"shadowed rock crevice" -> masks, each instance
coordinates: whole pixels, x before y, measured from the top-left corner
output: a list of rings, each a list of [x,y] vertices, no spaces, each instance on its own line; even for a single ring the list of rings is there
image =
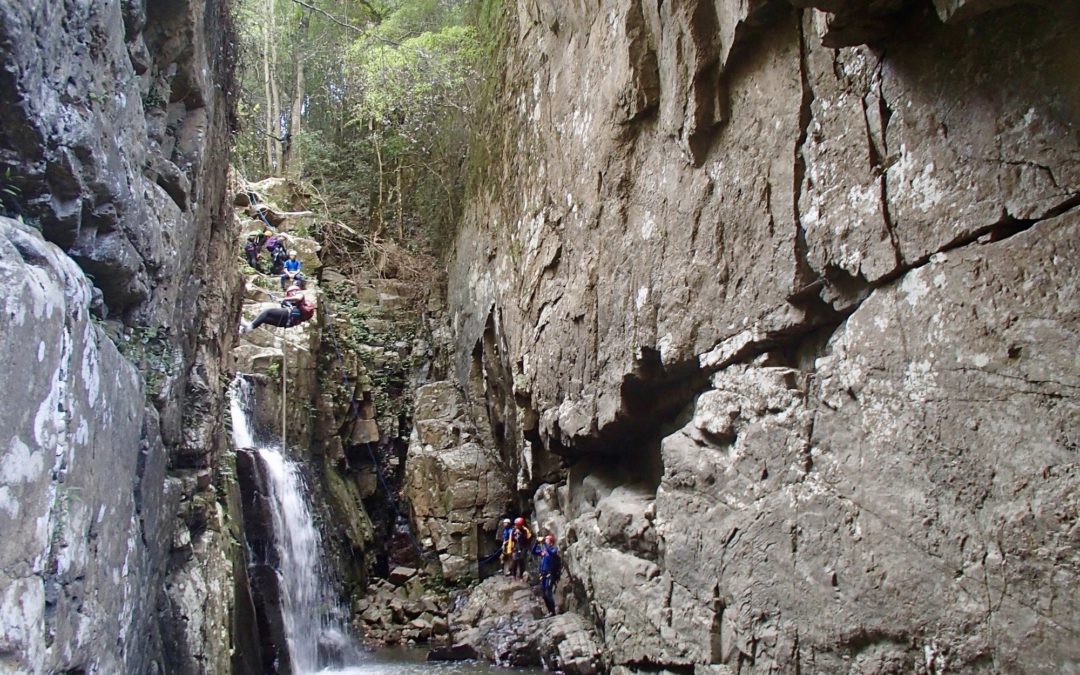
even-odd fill
[[[589,432],[568,438],[559,432],[532,434],[533,442],[539,441],[544,452],[556,455],[569,464],[594,456],[616,456],[629,459],[625,464],[642,480],[654,486],[658,484],[661,468],[658,460],[660,439],[682,424],[695,397],[707,386],[708,372],[700,368],[697,361],[664,365],[657,349],[641,348],[634,370],[625,377],[620,388],[620,406],[609,423],[600,428],[592,427]]]
[[[237,449],[237,478],[240,491],[245,547],[244,564],[248,581],[247,587],[254,612],[254,622],[248,625],[252,635],[258,636],[257,646],[261,659],[261,672],[286,674],[292,672],[284,622],[281,581],[277,571],[282,566],[278,554],[278,543],[275,533],[269,481],[265,467],[257,458],[253,449]]]

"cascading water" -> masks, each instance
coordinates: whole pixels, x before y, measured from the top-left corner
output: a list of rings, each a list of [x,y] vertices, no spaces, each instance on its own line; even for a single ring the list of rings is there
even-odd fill
[[[252,427],[252,414],[255,404],[251,383],[239,375],[230,390],[233,439],[237,449],[250,449],[259,464],[259,473],[265,477],[264,489],[270,507],[274,546],[258,563],[274,566],[280,592],[284,638],[294,675],[306,675],[317,672],[322,675],[494,675],[509,672],[505,669],[474,662],[425,662],[423,650],[385,650],[374,653],[362,653],[354,647],[346,629],[345,613],[336,601],[337,595],[327,581],[321,548],[321,538],[312,518],[303,477],[297,464],[286,458],[277,446],[263,442]],[[289,669],[277,661],[264,667],[267,672],[281,672]],[[541,673],[533,669],[514,669],[518,674]],[[256,555],[249,546],[249,562]]]
[[[233,437],[236,448],[252,448],[265,472],[272,516],[285,636],[293,670],[298,675],[315,672],[329,660],[340,661],[352,650],[335,592],[328,583],[324,568],[320,534],[315,525],[308,503],[306,486],[298,465],[285,457],[279,448],[259,441],[251,425],[251,413],[254,404],[251,383],[238,375],[231,390],[231,408]]]

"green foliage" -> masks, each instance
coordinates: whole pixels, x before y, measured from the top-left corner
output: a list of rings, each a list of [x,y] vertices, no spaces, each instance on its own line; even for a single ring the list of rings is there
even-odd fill
[[[150,400],[160,394],[168,378],[175,375],[180,362],[169,342],[169,329],[152,326],[137,326],[126,329],[116,344],[122,355],[138,367],[144,376],[147,396]]]
[[[454,225],[461,212],[462,183],[459,168],[467,147],[468,133],[462,133],[471,119],[476,67],[481,51],[475,27],[451,25],[436,31],[427,31],[392,45],[356,44],[350,52],[350,64],[357,83],[358,95],[350,122],[361,130],[375,150],[378,191],[370,214],[378,231],[395,219],[398,237],[418,236],[430,241],[439,240],[438,234]]]
[[[147,93],[143,98],[143,105],[145,110],[155,109],[153,108],[164,109],[168,103],[163,97],[161,92],[155,87],[151,87]]]
[[[271,361],[265,370],[265,374],[272,380],[278,380],[281,376],[281,363],[278,361]]]
[[[246,131],[237,138],[234,156],[241,173],[251,177],[272,173],[266,162],[267,134],[285,139],[294,125],[300,129],[290,138],[294,154],[289,170],[316,187],[327,202],[335,204],[335,216],[359,232],[393,238],[406,250],[444,255],[461,216],[468,172],[464,169],[471,140],[486,133],[487,122],[476,113],[495,48],[492,29],[502,20],[502,3],[497,0],[373,0],[361,3],[332,3],[325,0],[310,0],[320,11],[312,11],[288,0],[240,0],[237,7],[245,58],[242,79],[245,94],[236,108]],[[302,124],[291,125],[283,102],[281,116],[266,129],[265,69],[267,10],[272,6],[275,18],[278,91],[287,99],[295,82],[292,65],[300,58],[305,65],[306,83]]]
[[[373,119],[402,139],[402,148],[411,143],[425,144],[429,139],[415,132],[439,121],[438,108],[463,109],[470,103],[461,95],[468,90],[473,69],[482,51],[474,27],[448,26],[437,32],[425,32],[395,45],[355,43],[349,54],[353,66],[360,93],[354,109],[354,123]]]
[[[399,351],[401,342],[407,345],[406,350],[410,350],[420,327],[418,317],[406,314],[399,315],[392,321],[372,322],[368,311],[352,294],[332,286],[324,291],[334,308],[334,328],[339,347],[343,352],[354,354],[363,367],[377,415],[381,418],[389,417],[398,421],[411,420],[414,408],[413,391],[408,382],[410,373],[416,365],[410,353],[400,356]],[[325,372],[336,381],[334,392],[335,402],[341,408],[349,406],[354,392],[343,384],[335,353],[331,348],[322,351],[327,360],[323,365]],[[390,353],[399,354],[398,358],[386,358]],[[384,430],[393,435],[398,430]]]
[[[21,212],[19,201],[22,192],[17,183],[17,177],[9,166],[0,176],[0,215],[18,216]]]
[[[439,596],[446,598],[453,592],[467,588],[470,584],[467,580],[457,579],[453,580],[449,580],[440,575],[423,575],[422,582],[427,590]]]
[[[260,273],[252,279],[252,283],[256,286],[271,291],[280,291],[280,281],[279,277]],[[250,267],[245,264],[245,270],[252,270],[252,273],[256,272]]]

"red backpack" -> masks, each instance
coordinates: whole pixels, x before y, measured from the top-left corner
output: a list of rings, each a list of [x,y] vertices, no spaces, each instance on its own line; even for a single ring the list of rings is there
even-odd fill
[[[314,315],[316,309],[316,305],[306,294],[298,306],[300,311],[301,320],[304,321],[310,320]]]

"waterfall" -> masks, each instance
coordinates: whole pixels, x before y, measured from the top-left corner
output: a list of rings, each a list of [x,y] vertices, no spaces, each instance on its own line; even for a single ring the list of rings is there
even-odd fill
[[[251,422],[251,412],[254,404],[251,383],[239,375],[233,384],[231,395],[232,430],[235,447],[253,449],[264,472],[272,516],[285,636],[294,674],[299,675],[316,672],[329,661],[341,661],[352,649],[342,611],[323,564],[322,541],[309,507],[308,491],[299,465],[285,456],[279,447],[259,441]]]

